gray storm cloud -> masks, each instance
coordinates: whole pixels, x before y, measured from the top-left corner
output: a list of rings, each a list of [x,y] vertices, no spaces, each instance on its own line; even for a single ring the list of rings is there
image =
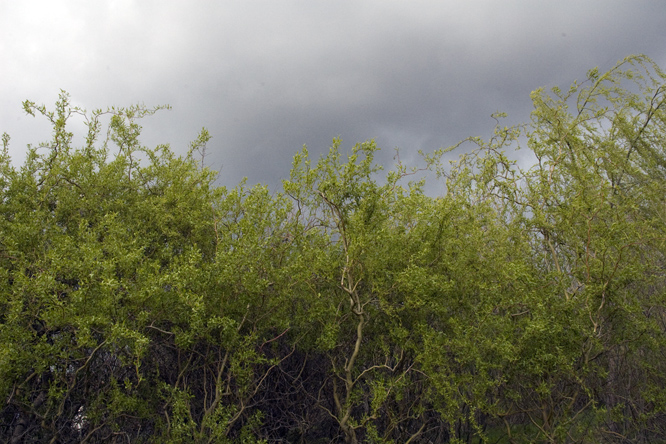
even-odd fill
[[[666,15],[666,3],[654,1],[612,2],[581,1],[541,2],[442,1],[286,2],[254,1],[233,2],[173,1],[51,2],[31,1],[3,3],[0,9],[1,100],[0,129],[12,135],[12,157],[21,162],[26,144],[48,138],[48,125],[22,114],[21,102],[26,99],[52,106],[61,88],[67,90],[75,102],[88,109],[141,102],[148,105],[171,104],[174,108],[144,121],[145,144],[169,143],[180,153],[203,125],[214,135],[208,148],[210,166],[221,169],[220,183],[233,186],[243,177],[275,187],[287,175],[293,153],[306,143],[315,157],[326,150],[332,138],[341,135],[346,147],[373,137],[384,150],[381,160],[389,162],[397,146],[408,159],[419,149],[434,150],[470,135],[488,136],[493,127],[491,112],[508,111],[510,124],[528,120],[530,108],[529,92],[541,85],[567,85],[596,65],[605,70],[630,53],[645,53],[663,66],[666,60],[662,20]]]

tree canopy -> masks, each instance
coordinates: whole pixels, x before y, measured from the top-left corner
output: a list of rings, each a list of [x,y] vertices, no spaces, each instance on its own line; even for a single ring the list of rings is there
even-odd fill
[[[53,110],[26,100],[25,112],[48,120],[54,129],[51,140],[29,147],[25,164],[13,166],[8,154],[9,136],[4,134],[0,166],[0,440],[12,443],[134,442],[187,443],[335,442],[354,443],[592,443],[654,442],[666,439],[666,168],[666,76],[648,57],[632,55],[604,74],[594,69],[567,90],[534,91],[532,122],[510,128],[498,124],[489,140],[470,138],[455,147],[427,154],[413,170],[399,162],[387,172],[373,160],[378,149],[373,140],[358,144],[347,155],[336,138],[327,155],[313,161],[305,147],[295,155],[290,175],[278,193],[261,186],[219,187],[201,155],[211,135],[204,128],[185,156],[176,155],[168,146],[142,147],[139,120],[161,109],[138,106],[88,112],[73,106],[63,91]],[[88,129],[83,146],[75,146],[67,123],[74,115],[83,118]],[[521,170],[508,153],[520,144],[537,158],[534,166]],[[418,174],[422,169],[437,172],[443,193],[431,197]],[[451,165],[443,161],[445,151],[464,151]]]

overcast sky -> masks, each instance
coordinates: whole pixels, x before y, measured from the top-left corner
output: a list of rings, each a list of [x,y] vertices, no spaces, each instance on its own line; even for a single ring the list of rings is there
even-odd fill
[[[21,103],[27,99],[52,108],[61,88],[70,93],[73,104],[89,109],[113,106],[169,104],[174,108],[144,120],[144,145],[168,144],[182,154],[204,125],[214,137],[208,146],[208,165],[221,171],[220,184],[234,186],[246,175],[250,184],[261,182],[275,188],[288,174],[293,154],[305,143],[315,158],[327,151],[333,137],[341,136],[345,147],[373,138],[383,150],[382,161],[390,161],[397,146],[408,162],[419,149],[429,151],[455,143],[468,136],[489,136],[494,123],[490,116],[495,110],[508,112],[507,124],[528,121],[531,104],[528,93],[540,86],[567,86],[597,65],[604,71],[629,54],[644,53],[666,69],[666,1],[560,0],[369,0],[287,1],[273,0],[211,1],[195,0],[23,1],[0,0],[0,131],[11,134],[11,154],[16,163],[22,163],[26,144],[48,139],[50,129],[44,120],[24,115]]]

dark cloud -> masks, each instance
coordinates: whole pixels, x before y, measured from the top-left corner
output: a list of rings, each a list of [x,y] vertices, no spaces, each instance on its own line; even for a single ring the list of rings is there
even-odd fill
[[[488,136],[494,123],[490,116],[495,110],[510,113],[506,123],[525,122],[530,114],[529,92],[540,86],[567,85],[596,65],[604,70],[631,53],[646,53],[663,66],[666,62],[663,25],[666,3],[655,1],[562,1],[558,2],[508,1],[369,1],[277,2],[253,0],[240,2],[116,1],[97,3],[71,1],[65,6],[52,2],[28,0],[0,5],[0,55],[3,61],[1,89],[0,129],[13,135],[12,156],[21,160],[23,145],[48,137],[48,126],[22,116],[20,102],[27,99],[52,105],[61,87],[71,93],[74,102],[88,109],[141,102],[151,105],[170,103],[174,109],[144,121],[146,145],[169,142],[181,153],[204,125],[212,134],[208,160],[213,168],[221,168],[220,184],[235,185],[242,177],[276,186],[288,173],[293,153],[306,143],[315,157],[326,151],[333,137],[341,136],[346,147],[373,137],[384,150],[381,160],[389,163],[397,146],[406,161],[420,148],[427,151],[452,144],[469,135]]]

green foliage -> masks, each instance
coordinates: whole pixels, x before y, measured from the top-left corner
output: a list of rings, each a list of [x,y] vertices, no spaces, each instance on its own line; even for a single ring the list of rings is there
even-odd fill
[[[604,74],[595,69],[567,90],[534,91],[532,123],[515,128],[497,126],[490,139],[467,138],[472,147],[450,166],[440,162],[447,149],[424,156],[424,167],[446,179],[444,195],[435,198],[424,193],[424,181],[409,181],[418,172],[399,163],[386,172],[373,160],[378,148],[372,140],[345,151],[337,138],[327,155],[314,162],[305,147],[295,155],[291,175],[277,194],[261,186],[216,187],[214,174],[203,165],[210,133],[204,128],[183,157],[166,146],[142,147],[139,120],[161,109],[141,106],[88,112],[72,106],[63,91],[53,110],[25,101],[25,112],[48,119],[53,127],[52,140],[29,147],[25,164],[18,169],[10,162],[6,133],[0,158],[0,395],[0,435],[5,442],[166,442],[175,443],[348,442],[397,443],[438,442],[654,442],[665,439],[666,336],[665,265],[666,126],[664,73],[646,57],[634,55]],[[524,140],[538,162],[522,171],[505,152]],[[67,121],[75,115],[88,124],[84,146],[74,148]]]

